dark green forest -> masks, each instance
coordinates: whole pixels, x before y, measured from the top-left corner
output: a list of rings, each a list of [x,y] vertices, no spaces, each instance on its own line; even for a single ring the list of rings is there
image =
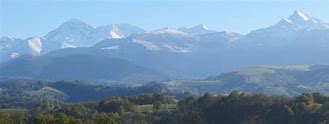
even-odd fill
[[[199,97],[190,97],[180,100],[176,100],[170,97],[160,93],[144,94],[133,96],[127,96],[117,97],[113,96],[102,100],[76,103],[69,103],[47,100],[41,101],[34,107],[30,109],[22,108],[2,108],[0,112],[0,124],[23,124],[21,123],[36,124],[329,124],[329,97],[318,93],[308,94],[304,94],[294,97],[289,97],[269,96],[262,94],[248,94],[235,91],[227,95],[205,94]]]

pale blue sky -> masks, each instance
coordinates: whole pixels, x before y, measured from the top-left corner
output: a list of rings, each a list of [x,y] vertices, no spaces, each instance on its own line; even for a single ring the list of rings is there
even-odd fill
[[[310,15],[321,19],[329,23],[329,0],[0,0],[0,36],[6,36],[20,38],[26,38],[30,36],[42,36],[54,29],[67,20],[71,18],[76,18],[93,26],[121,23],[128,23],[150,30],[166,27],[175,28],[184,26],[188,27],[199,24],[205,24],[211,29],[222,31],[222,30],[245,34],[252,30],[265,27],[271,25],[284,18],[292,14],[294,10],[300,10]]]

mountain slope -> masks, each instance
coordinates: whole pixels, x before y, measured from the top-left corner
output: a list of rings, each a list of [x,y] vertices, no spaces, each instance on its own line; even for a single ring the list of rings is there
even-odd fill
[[[113,25],[104,26],[100,26],[96,28],[95,29],[92,33],[91,35],[97,40],[95,41],[100,41],[105,39],[106,38],[124,38],[129,36],[133,34],[141,34],[146,32],[145,30],[135,26],[127,24],[111,24]]]
[[[37,56],[41,54],[42,48],[42,43],[43,39],[39,37],[33,37],[25,39],[26,40],[20,39],[4,37],[1,37],[0,40],[0,63],[3,62],[16,58],[22,55],[27,55],[25,54]]]
[[[54,30],[49,32],[45,37],[46,40],[45,44],[46,48],[45,47],[44,53],[46,53],[50,51],[59,49],[64,48],[87,47],[91,46],[102,40],[110,38],[122,38],[127,37],[133,34],[138,34],[143,33],[146,31],[142,29],[132,25],[126,24],[116,24],[105,26],[100,26],[95,28],[87,24],[76,19],[71,19],[64,23],[58,28]]]
[[[239,64],[238,63],[238,67],[243,67],[257,65],[292,65],[315,64],[329,64],[328,54],[324,54],[329,52],[328,45],[329,47],[329,28],[327,28],[327,24],[320,20],[303,13],[299,11],[295,11],[292,15],[287,18],[280,21],[278,23],[266,28],[256,30],[249,33],[245,36],[236,41],[232,49],[234,57],[232,61],[244,62]],[[289,24],[283,22],[288,20]]]
[[[163,75],[150,69],[145,68],[131,63],[124,60],[109,58],[103,56],[83,55],[71,55],[73,56],[57,57],[50,57],[46,56],[40,57],[21,57],[5,63],[0,66],[0,76],[19,77],[30,77],[43,79],[54,80],[76,80],[99,81],[121,81],[129,83],[146,83],[150,81],[157,80],[162,80],[166,78]]]
[[[299,37],[306,33],[313,33],[313,31],[319,31],[328,32],[329,28],[329,25],[321,20],[307,15],[307,14],[303,13],[300,11],[296,10],[294,13],[287,18],[281,20],[276,24],[266,28],[254,30],[247,34],[246,38],[247,38],[245,42],[251,42],[259,46],[269,46],[280,47],[291,44]],[[314,41],[317,41],[318,39],[319,38],[315,37]]]
[[[293,96],[304,93],[308,93],[319,92],[325,94],[329,94],[329,65],[312,65],[290,66],[274,66],[264,65],[262,66],[257,66],[242,68],[235,71],[230,72],[222,73],[218,75],[212,76],[202,80],[174,80],[166,82],[161,82],[169,89],[173,91],[188,92],[195,94],[203,95],[204,93],[227,94],[231,93],[233,91],[238,91],[250,93],[263,93],[271,95],[282,96]]]
[[[151,68],[177,78],[192,78],[190,77],[198,78],[212,74],[216,74],[222,71],[222,66],[217,64],[221,61],[222,54],[226,54],[222,51],[229,49],[233,42],[243,36],[241,35],[233,33],[221,32],[201,35],[197,36],[188,34],[183,32],[171,29],[161,29],[153,32],[141,34],[136,34],[126,38],[116,39],[110,39],[104,40],[89,48],[64,49],[51,52],[46,55],[51,56],[61,56],[79,54],[98,54],[116,58],[124,59],[145,67]]]
[[[302,66],[259,66],[244,68],[234,72],[226,73],[216,76],[209,77],[205,80],[210,80],[215,81],[221,85],[221,89],[225,91],[231,90],[239,90],[249,92],[263,92],[271,94],[282,95],[289,95],[298,94],[304,92],[318,92],[329,93],[329,66],[325,65],[306,65]]]
[[[94,42],[89,36],[90,34],[94,29],[95,28],[87,24],[76,19],[70,19],[61,25],[56,29],[51,31],[45,35],[46,42],[44,43],[46,48],[45,48],[43,52],[45,53],[54,50],[62,48],[75,47],[81,47],[90,45],[94,44],[95,40]]]

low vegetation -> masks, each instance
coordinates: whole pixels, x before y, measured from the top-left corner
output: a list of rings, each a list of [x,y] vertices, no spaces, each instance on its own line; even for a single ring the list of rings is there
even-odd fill
[[[329,96],[325,96],[318,93],[308,94],[304,94],[294,97],[279,97],[269,96],[262,94],[246,94],[235,91],[226,96],[222,95],[215,95],[207,93],[200,97],[190,97],[178,101],[159,93],[125,97],[112,97],[98,101],[94,101],[78,103],[61,103],[54,101],[42,101],[35,107],[31,109],[0,109],[0,124],[21,124],[25,123],[32,124],[217,124],[221,123],[226,124],[327,124],[329,121]]]

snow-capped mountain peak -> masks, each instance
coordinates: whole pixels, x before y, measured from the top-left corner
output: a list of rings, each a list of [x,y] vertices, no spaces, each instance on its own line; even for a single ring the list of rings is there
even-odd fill
[[[306,21],[310,20],[311,17],[304,13],[298,10],[297,10],[287,19],[295,21],[299,20],[303,20]]]
[[[45,41],[42,46],[44,46],[43,52],[46,53],[53,50],[75,46],[76,47],[83,47],[93,45],[96,41],[92,41],[89,37],[90,34],[95,28],[77,19],[72,18],[60,25],[57,29],[53,30],[46,34],[45,38],[44,36]]]
[[[206,31],[210,29],[206,26],[202,24],[198,24],[200,25],[197,25],[193,27],[190,28],[190,30],[193,29],[198,30],[202,30]]]
[[[135,26],[128,24],[113,24],[105,26],[100,26],[95,29],[92,33],[93,37],[99,37],[104,38],[104,37],[112,39],[111,38],[119,39],[127,37],[133,34],[141,34],[146,32],[145,30]],[[100,40],[104,40],[102,39],[97,39]]]
[[[329,25],[321,20],[308,15],[302,12],[303,11],[296,10],[292,15],[287,18],[283,19],[275,25],[271,27],[277,28],[276,27],[289,29],[298,30],[305,30],[324,29],[328,29],[329,27]]]
[[[79,24],[77,23],[85,24],[85,23],[75,18],[71,18],[67,20],[64,24],[67,23],[74,23]]]
[[[76,28],[80,29],[78,28],[82,29],[93,30],[93,27],[77,19],[73,18],[70,19],[62,24],[58,29],[68,29]]]
[[[194,26],[190,28],[180,28],[177,30],[181,31],[191,34],[198,35],[210,33],[214,33],[216,31],[210,30],[208,30],[210,29],[206,26],[202,24],[201,24]]]
[[[55,41],[53,42],[61,42],[64,38],[68,38],[72,39],[81,40],[83,39],[81,35],[88,35],[94,28],[91,26],[79,20],[75,19],[72,18],[65,22],[56,29],[49,32],[45,37],[46,39],[50,39]]]

